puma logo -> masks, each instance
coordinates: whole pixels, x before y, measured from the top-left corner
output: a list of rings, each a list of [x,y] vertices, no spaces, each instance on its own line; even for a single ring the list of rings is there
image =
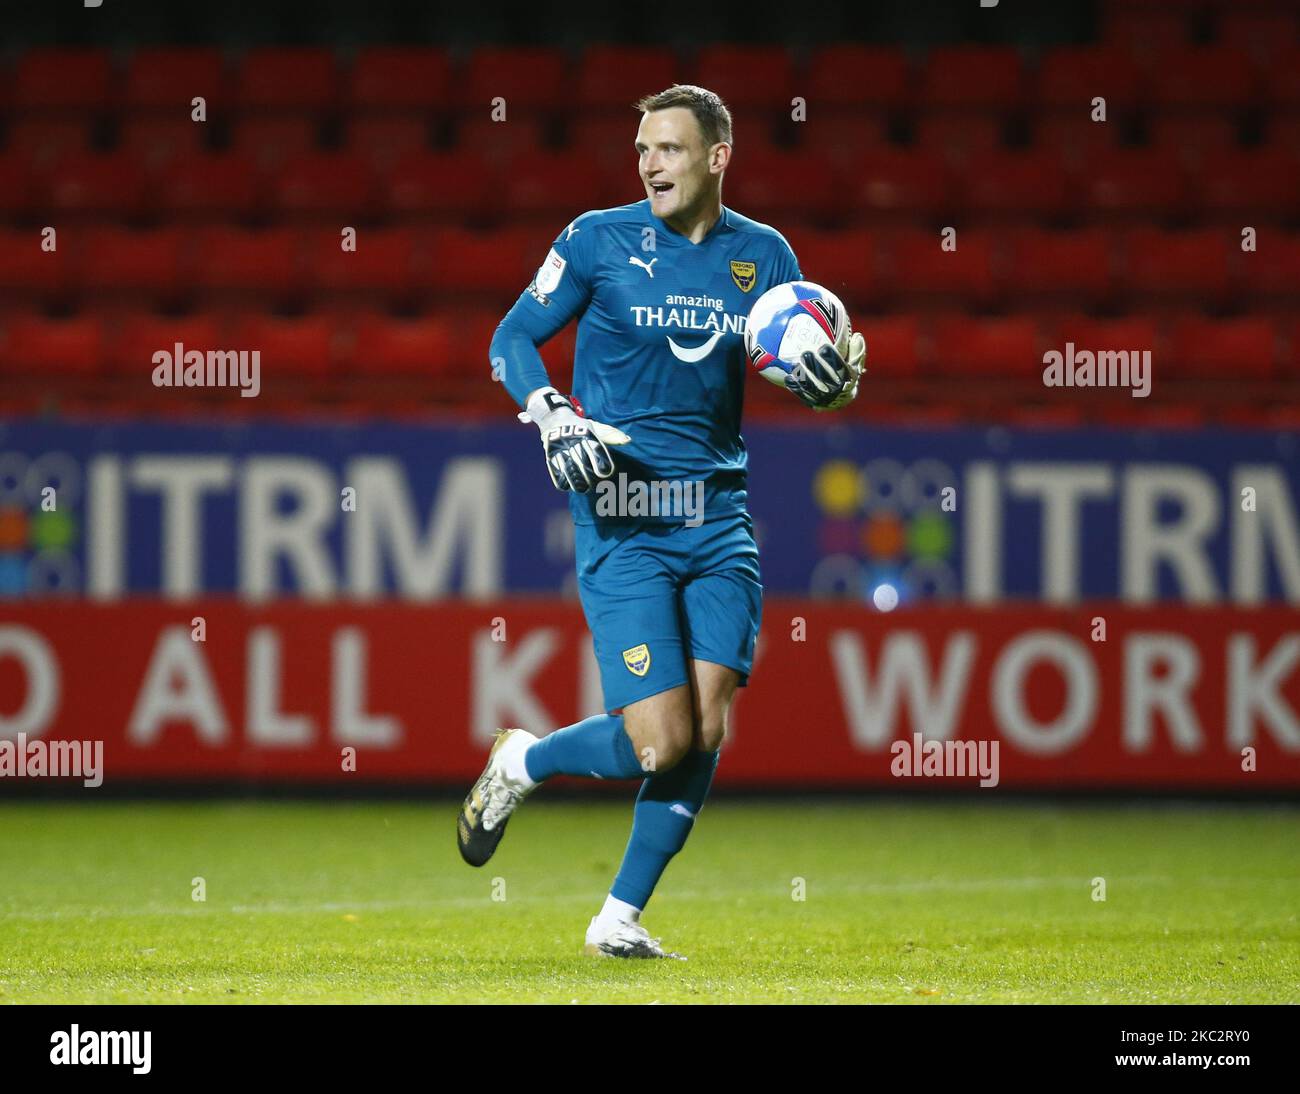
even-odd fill
[[[657,257],[652,259],[647,263],[633,256],[629,256],[629,264],[634,264],[643,268],[652,280],[654,276],[652,266],[658,260]]]

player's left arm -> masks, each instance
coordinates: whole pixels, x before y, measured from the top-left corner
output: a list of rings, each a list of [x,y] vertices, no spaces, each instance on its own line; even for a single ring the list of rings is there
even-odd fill
[[[817,353],[806,351],[787,379],[787,386],[799,399],[816,411],[838,410],[849,404],[857,397],[859,381],[865,370],[866,344],[862,333],[851,332],[845,358],[833,344],[827,343]],[[779,264],[778,284],[804,279],[798,260],[788,243],[782,239],[784,254]]]

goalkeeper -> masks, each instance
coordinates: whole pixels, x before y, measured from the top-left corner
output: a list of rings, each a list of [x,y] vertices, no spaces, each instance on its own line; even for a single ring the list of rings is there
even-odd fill
[[[746,505],[746,452],[740,430],[745,375],[744,320],[754,300],[771,286],[802,278],[796,258],[782,235],[721,205],[721,183],[732,153],[731,116],[717,94],[694,86],[679,85],[641,100],[636,144],[644,201],[582,214],[560,233],[529,286],[498,326],[489,351],[524,419],[537,425],[552,485],[570,494],[580,598],[594,642],[607,712],[539,737],[519,728],[498,732],[485,769],[457,816],[458,845],[466,862],[479,867],[491,857],[515,808],[537,785],[554,775],[641,780],[627,850],[606,901],[586,931],[586,953],[622,957],[671,957],[640,923],[641,914],[671,858],[683,848],[710,788],[736,688],[747,683],[762,611],[758,554]],[[805,355],[788,382],[793,394],[815,409],[835,409],[855,398],[866,350],[861,335],[854,334],[847,361],[831,346]],[[703,520],[685,521],[681,512],[611,513],[608,496],[630,497],[635,491],[606,490],[615,474],[663,499],[703,497]],[[573,384],[576,398],[566,398],[551,384],[536,348],[578,317]]]

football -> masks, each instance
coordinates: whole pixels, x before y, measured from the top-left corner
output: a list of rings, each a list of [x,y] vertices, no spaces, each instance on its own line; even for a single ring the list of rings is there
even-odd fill
[[[842,356],[847,356],[851,329],[846,309],[837,296],[823,286],[807,281],[796,281],[774,286],[756,300],[748,316],[744,335],[746,351],[752,364],[764,378],[783,387],[787,376],[805,351],[814,351],[827,342],[833,343]]]

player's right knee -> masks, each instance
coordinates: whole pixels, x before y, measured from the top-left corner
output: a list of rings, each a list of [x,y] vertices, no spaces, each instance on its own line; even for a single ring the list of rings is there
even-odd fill
[[[684,738],[680,734],[676,734],[666,739],[658,758],[658,762],[656,770],[665,771],[674,767],[684,758],[691,748],[691,738],[688,731]]]
[[[648,773],[670,770],[683,758],[692,746],[694,725],[689,689],[682,687],[663,692],[624,709],[624,727],[632,743],[642,769]]]
[[[638,758],[643,769],[650,773],[669,770],[682,760],[690,749],[692,742],[692,725],[688,719],[675,720],[669,719],[655,726],[641,727],[639,731],[630,734]]]

